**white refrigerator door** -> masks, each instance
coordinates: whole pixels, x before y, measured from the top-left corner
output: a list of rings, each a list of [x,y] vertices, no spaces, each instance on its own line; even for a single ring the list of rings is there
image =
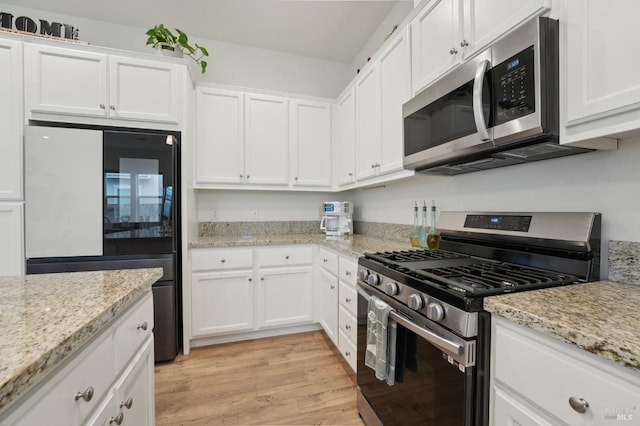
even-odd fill
[[[26,258],[103,255],[103,216],[102,189],[103,153],[102,132],[94,130],[37,127],[27,126],[25,132],[25,243]]]

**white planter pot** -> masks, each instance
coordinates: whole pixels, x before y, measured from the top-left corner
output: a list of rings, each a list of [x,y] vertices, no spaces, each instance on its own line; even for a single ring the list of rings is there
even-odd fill
[[[183,56],[183,51],[178,47],[165,43],[158,43],[156,46],[156,50],[159,55],[167,56],[171,57],[182,58]]]

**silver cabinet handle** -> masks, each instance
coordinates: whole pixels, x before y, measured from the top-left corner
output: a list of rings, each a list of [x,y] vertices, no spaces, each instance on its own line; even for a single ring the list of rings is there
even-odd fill
[[[143,323],[138,325],[137,328],[139,330],[141,329],[145,331],[148,329],[148,324],[146,321]]]
[[[465,48],[463,47],[468,47],[469,45],[469,43],[464,39],[463,39],[460,44],[460,47]]]
[[[85,402],[91,401],[94,395],[94,387],[90,386],[83,392],[78,392],[75,396],[75,400],[83,399]]]
[[[454,55],[458,53],[458,50],[454,47],[452,47],[449,53],[452,55]]]
[[[124,417],[124,415],[121,411],[117,416],[111,418],[109,422],[109,424],[113,424],[114,423],[117,425],[121,425],[123,421]]]
[[[130,410],[133,404],[133,400],[132,397],[129,397],[128,399],[120,403],[120,408],[124,407]]]
[[[345,298],[345,302],[348,303],[352,302],[351,301],[351,298]]]
[[[578,398],[573,396],[569,398],[569,403],[572,409],[577,412],[580,413],[584,413],[586,412],[589,405],[587,401],[582,398]]]
[[[105,104],[101,104],[98,106],[102,109],[106,109],[106,108]]]

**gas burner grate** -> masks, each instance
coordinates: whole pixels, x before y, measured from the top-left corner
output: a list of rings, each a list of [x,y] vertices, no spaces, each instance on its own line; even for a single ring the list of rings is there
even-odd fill
[[[468,257],[467,255],[451,252],[444,250],[428,250],[417,250],[395,251],[375,253],[365,253],[366,257],[382,262],[389,265],[396,265],[400,266],[402,263],[429,260],[458,259]]]
[[[527,267],[513,264],[496,262],[484,262],[475,264],[438,268],[416,271],[422,277],[442,282],[452,289],[470,295],[481,295],[502,293],[514,290],[522,290],[526,288],[536,288],[562,285],[572,283],[578,280],[575,276],[556,272]]]

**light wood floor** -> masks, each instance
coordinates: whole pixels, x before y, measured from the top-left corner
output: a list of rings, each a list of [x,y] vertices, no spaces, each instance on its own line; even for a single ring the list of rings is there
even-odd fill
[[[356,408],[354,376],[347,373],[347,368],[322,331],[304,333],[196,348],[187,356],[180,354],[173,363],[156,365],[155,370],[156,400],[156,425],[340,425],[363,425]]]

